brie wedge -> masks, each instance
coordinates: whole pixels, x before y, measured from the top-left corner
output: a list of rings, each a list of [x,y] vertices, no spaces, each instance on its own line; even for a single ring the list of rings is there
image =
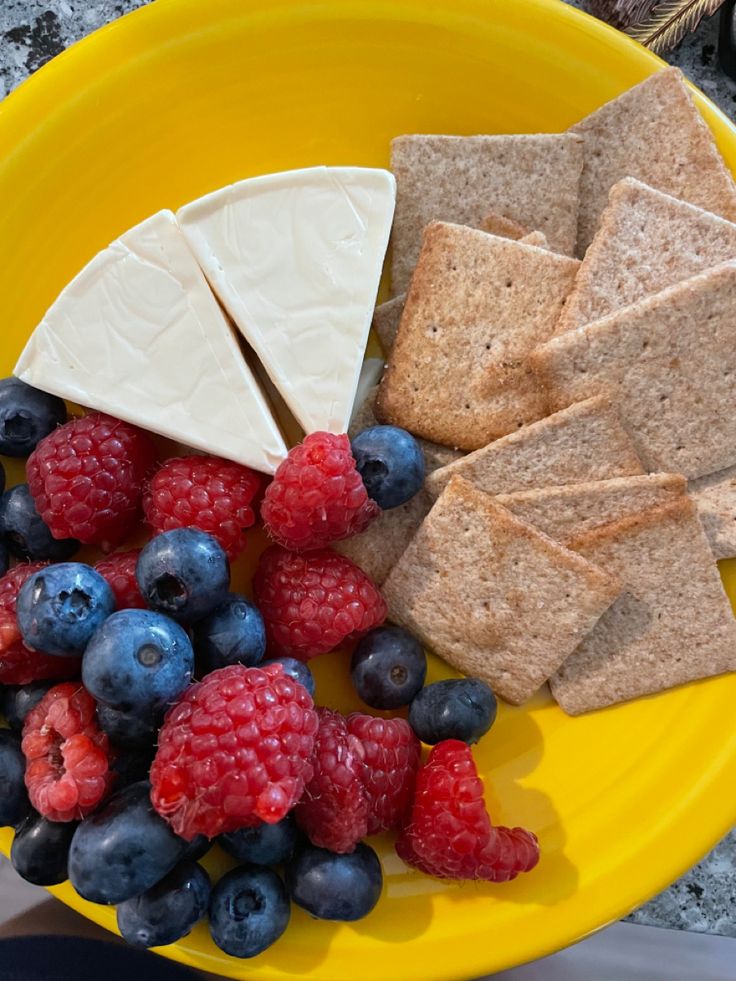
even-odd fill
[[[354,167],[316,167],[248,179],[198,199],[179,210],[177,219],[215,293],[263,364],[296,419],[308,434],[319,429],[339,433],[347,430],[355,396],[394,211],[396,183],[390,171]]]

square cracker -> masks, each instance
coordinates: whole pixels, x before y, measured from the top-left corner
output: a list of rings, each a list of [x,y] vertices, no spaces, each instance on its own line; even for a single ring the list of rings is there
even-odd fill
[[[436,222],[426,229],[421,256],[412,280],[396,338],[376,402],[377,419],[400,426],[430,441],[472,450],[545,415],[545,399],[527,361],[528,353],[551,335],[579,264],[574,259],[458,225]]]
[[[736,623],[692,501],[686,495],[671,503],[613,523],[571,542],[571,548],[620,577],[626,583],[626,589],[550,681],[553,695],[566,713],[575,715],[736,669]]]
[[[523,522],[461,478],[454,478],[439,498],[387,580],[382,591],[389,607],[389,618],[415,633],[428,647],[460,671],[481,678],[506,700],[518,705],[532,695],[565,660],[621,591],[619,581]]]
[[[559,335],[540,347],[531,360],[550,393],[550,405],[553,409],[607,390],[616,392],[622,416],[644,465],[651,472],[679,472],[692,479],[736,464],[736,414],[730,411],[736,374],[736,261],[730,261],[616,312],[599,321]]]
[[[601,107],[569,129],[585,139],[584,164],[580,186],[580,205],[578,239],[578,254],[583,255],[592,239],[605,206],[610,188],[622,178],[630,176],[718,215],[736,221],[736,186],[715,144],[712,133],[696,108],[681,72],[674,67],[656,73]]]
[[[407,135],[392,140],[391,168],[397,181],[397,201],[392,237],[392,291],[394,295],[406,291],[420,252],[423,231],[431,221],[439,220],[477,227],[491,210],[528,228],[543,231],[552,249],[570,255],[574,253],[577,227],[579,180],[583,162],[582,140],[571,133],[563,134],[476,136]]]
[[[584,257],[572,290],[565,303],[556,332],[575,328],[598,319],[726,260],[736,258],[736,224],[649,187],[630,177],[613,186],[597,232]]]
[[[383,583],[431,508],[433,499],[423,487],[416,496],[403,505],[383,512],[369,526],[365,532],[334,544],[334,548],[357,564],[379,585]],[[425,473],[430,474],[437,468],[448,464],[463,455],[458,451],[419,439],[425,462]],[[372,409],[377,388],[374,388],[356,412],[349,428],[351,438],[363,430],[378,424]]]
[[[650,474],[523,491],[495,496],[495,501],[505,507],[518,517],[564,545],[598,527],[671,501],[687,492],[687,480],[680,474]]]
[[[487,493],[495,495],[528,489],[601,480],[615,477],[644,474],[644,470],[629,436],[623,428],[617,410],[606,398],[595,397],[576,404],[519,430],[436,471],[426,479],[427,490],[434,496],[438,496],[453,476],[461,476]]]
[[[699,516],[714,555],[717,560],[736,557],[736,465],[721,471],[704,476],[690,482],[689,492],[698,510]]]

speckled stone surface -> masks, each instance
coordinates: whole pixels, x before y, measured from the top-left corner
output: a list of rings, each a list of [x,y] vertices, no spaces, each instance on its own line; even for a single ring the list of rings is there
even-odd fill
[[[0,0],[0,95],[6,95],[28,75],[77,39],[129,11],[144,5],[148,0]],[[732,832],[697,866],[659,896],[635,912],[629,919],[639,923],[736,937],[736,832]],[[702,23],[697,33],[683,42],[670,58],[730,116],[736,115],[736,85],[719,70],[716,54],[718,16]],[[568,0],[576,6],[585,9],[585,0]]]

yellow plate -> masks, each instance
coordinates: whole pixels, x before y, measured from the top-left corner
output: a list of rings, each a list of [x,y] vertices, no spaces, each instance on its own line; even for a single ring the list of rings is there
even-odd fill
[[[558,131],[660,67],[658,59],[617,33],[554,0],[307,0],[159,0],[76,45],[47,66],[0,106],[0,324],[3,374],[9,372],[24,340],[61,288],[93,254],[129,226],[164,206],[176,207],[200,194],[249,175],[320,163],[386,165],[390,138],[404,132],[471,133]],[[542,696],[524,709],[502,708],[498,723],[477,751],[493,815],[500,822],[526,824],[539,834],[543,857],[537,871],[506,886],[444,884],[406,871],[386,841],[379,842],[387,884],[374,914],[353,926],[317,923],[295,910],[288,933],[274,948],[244,963],[220,954],[202,926],[165,953],[189,964],[236,978],[265,979],[462,979],[501,969],[556,950],[624,914],[662,888],[703,855],[736,822],[736,728],[733,724],[736,676],[729,676],[571,721]],[[319,666],[321,700],[349,704],[345,665],[333,656]],[[726,119],[700,95],[697,100],[731,166],[736,163],[736,134]],[[82,902],[67,885],[51,891],[94,921],[114,929],[114,910]],[[728,584],[736,588],[736,569],[723,569]]]

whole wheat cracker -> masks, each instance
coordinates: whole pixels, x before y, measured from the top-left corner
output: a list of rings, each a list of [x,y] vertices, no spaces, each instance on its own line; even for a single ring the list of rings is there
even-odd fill
[[[534,230],[523,236],[518,241],[522,244],[526,244],[545,249],[550,249],[549,243],[546,236],[542,231]]]
[[[522,491],[495,496],[494,500],[520,518],[564,545],[595,528],[668,502],[687,492],[687,480],[680,474],[649,474]]]
[[[580,185],[580,205],[577,254],[582,256],[592,239],[605,206],[610,188],[622,178],[629,176],[730,220],[736,221],[736,187],[715,143],[712,133],[698,111],[681,72],[674,67],[658,72],[604,105],[570,128],[570,132],[584,137],[584,164]]]
[[[689,482],[689,492],[697,508],[699,516],[715,558],[719,560],[736,557],[736,465]]]
[[[519,430],[437,470],[427,478],[426,488],[434,496],[438,496],[453,476],[461,476],[489,494],[495,495],[528,489],[643,474],[644,470],[629,436],[622,425],[617,410],[605,397],[595,397],[583,401]]]
[[[727,409],[733,399],[733,381],[736,376],[736,261],[729,261],[597,321],[555,337],[537,350],[530,359],[549,392],[551,408],[558,408],[602,391],[616,391],[623,419],[641,458],[648,471],[679,472],[692,479],[736,463],[736,415]]]
[[[472,226],[489,233],[513,240],[520,240],[531,232],[530,228],[514,220],[496,212],[491,211],[482,217],[480,221]]]
[[[736,624],[693,502],[685,495],[672,502],[600,528],[569,543],[580,554],[619,576],[627,588],[550,680],[553,696],[567,714],[576,715],[699,679],[736,669]]]
[[[376,401],[376,417],[383,423],[393,423],[431,441],[471,450],[545,415],[545,399],[527,362],[527,355],[552,332],[578,266],[577,260],[458,225],[434,222],[426,229],[421,255],[413,277],[396,338]]]
[[[382,587],[391,620],[409,629],[428,647],[457,669],[485,681],[503,698],[517,705],[529,698],[564,661],[620,592],[621,585],[616,579],[523,522],[461,478],[454,478],[435,504]]]
[[[497,212],[528,228],[543,231],[552,249],[567,254],[574,253],[577,228],[579,181],[583,160],[582,140],[570,133],[510,136],[469,136],[407,135],[392,140],[391,168],[397,181],[397,201],[392,237],[392,295],[405,292],[418,258],[424,229],[431,221],[440,220],[475,226],[491,211]]]
[[[627,178],[614,185],[597,231],[584,257],[572,290],[565,303],[556,332],[572,329],[607,315],[721,262],[736,257],[736,224],[656,190],[632,178]]]

